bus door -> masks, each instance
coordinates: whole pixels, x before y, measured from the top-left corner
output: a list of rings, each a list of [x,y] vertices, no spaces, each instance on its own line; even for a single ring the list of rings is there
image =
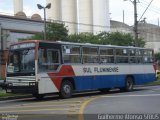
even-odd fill
[[[54,82],[55,76],[55,74],[58,73],[58,69],[60,66],[60,53],[59,49],[52,48],[48,47],[47,48],[41,47],[43,48],[39,48],[39,52],[38,69],[38,77],[40,78],[39,85],[39,93],[41,94],[46,93],[59,92],[56,90],[58,90],[57,86],[55,84],[55,80]]]

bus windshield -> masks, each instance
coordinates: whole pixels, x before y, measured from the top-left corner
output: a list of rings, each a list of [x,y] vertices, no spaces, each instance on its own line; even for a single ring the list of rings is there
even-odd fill
[[[7,72],[10,73],[28,73],[35,72],[35,49],[31,48],[24,48],[26,49],[11,50],[9,54],[9,58]]]

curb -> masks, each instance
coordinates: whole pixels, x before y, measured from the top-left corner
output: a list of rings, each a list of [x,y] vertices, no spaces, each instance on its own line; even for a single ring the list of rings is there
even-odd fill
[[[0,97],[0,101],[9,100],[19,99],[28,98],[32,98],[34,96],[30,95],[18,95],[16,96],[10,96],[4,97]]]

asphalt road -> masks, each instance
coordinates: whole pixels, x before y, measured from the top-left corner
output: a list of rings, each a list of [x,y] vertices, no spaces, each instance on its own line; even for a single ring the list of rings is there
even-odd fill
[[[52,120],[60,120],[58,119],[66,120],[70,119],[71,120],[77,119],[78,120],[105,119],[109,120],[110,118],[111,120],[118,119],[122,120],[125,119],[132,119],[136,120],[140,119],[153,120],[160,120],[160,115],[157,113],[160,113],[160,86],[150,86],[148,87],[136,87],[133,92],[124,92],[122,93],[116,90],[110,92],[106,94],[103,94],[97,91],[87,93],[83,94],[74,95],[73,98],[67,99],[61,99],[57,96],[46,97],[45,99],[40,101],[35,99],[36,98],[29,98],[10,100],[0,101],[0,120],[14,120],[45,120],[43,119]]]

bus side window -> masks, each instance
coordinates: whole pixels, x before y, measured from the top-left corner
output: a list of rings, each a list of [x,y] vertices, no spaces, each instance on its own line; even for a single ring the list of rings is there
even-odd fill
[[[122,48],[117,48],[116,51],[116,63],[128,63],[129,61],[129,54],[128,49]]]
[[[153,51],[151,50],[144,50],[143,58],[143,62],[146,63],[152,63],[153,61]]]
[[[39,68],[39,72],[43,72],[53,70],[57,70],[57,69],[59,66],[60,62],[59,55],[59,51],[58,50],[48,49],[49,50],[43,49],[39,49],[39,63],[38,61]]]
[[[102,48],[104,47],[100,48],[100,63],[104,64],[107,63],[114,63],[114,49],[112,48]]]
[[[98,49],[98,47],[91,47],[87,46],[89,47],[86,46],[82,48],[83,54],[82,53],[83,57],[83,63],[90,63],[95,64],[99,63]]]
[[[46,66],[47,61],[47,57],[46,50],[44,49],[39,49],[39,55],[38,64],[39,72],[47,71],[47,64]]]
[[[47,58],[48,70],[57,70],[57,69],[59,66],[60,62],[59,58],[59,54],[58,50],[49,49],[47,52]]]
[[[72,63],[76,64],[77,63],[81,63],[81,57],[80,50],[80,46],[76,46],[72,45],[73,46],[69,45],[64,45],[63,48],[63,62],[66,63]]]
[[[39,52],[39,62],[40,64],[45,63],[46,63],[47,57],[47,55],[44,49],[40,49]]]

